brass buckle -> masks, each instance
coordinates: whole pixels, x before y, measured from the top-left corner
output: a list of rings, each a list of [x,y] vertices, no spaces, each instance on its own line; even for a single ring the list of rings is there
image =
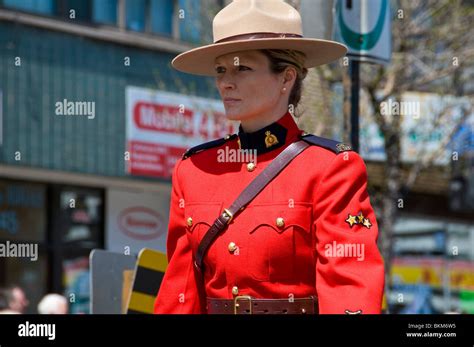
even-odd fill
[[[234,314],[237,314],[237,309],[239,306],[239,305],[238,301],[244,299],[249,300],[249,310],[250,310],[249,314],[252,314],[252,297],[248,295],[243,295],[241,296],[236,296],[234,299]]]
[[[223,214],[227,215],[229,217],[229,221],[228,219],[227,224],[229,224],[233,218],[233,214],[227,209],[224,209],[224,210]]]

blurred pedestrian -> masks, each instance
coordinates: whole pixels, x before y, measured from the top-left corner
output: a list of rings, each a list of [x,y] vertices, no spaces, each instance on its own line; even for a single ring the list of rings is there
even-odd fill
[[[9,305],[10,309],[19,313],[25,313],[26,309],[27,308],[29,304],[29,300],[28,300],[24,291],[20,286],[16,285],[13,285],[8,288],[9,294]]]
[[[11,292],[9,289],[1,288],[0,289],[0,314],[16,314],[20,313],[10,309],[10,304],[9,304],[11,296]]]
[[[67,300],[64,296],[57,294],[46,294],[38,304],[38,310],[39,314],[68,314],[68,304]]]

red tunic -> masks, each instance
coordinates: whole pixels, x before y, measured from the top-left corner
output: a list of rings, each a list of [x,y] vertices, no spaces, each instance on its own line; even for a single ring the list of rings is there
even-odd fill
[[[317,294],[320,313],[380,313],[384,282],[383,262],[376,244],[378,229],[375,215],[366,190],[367,182],[366,166],[360,156],[335,142],[319,138],[321,145],[312,145],[292,161],[229,225],[210,247],[204,260],[204,288],[198,288],[197,273],[193,265],[193,257],[201,239],[220,213],[231,204],[245,187],[288,145],[300,139],[302,134],[288,112],[278,121],[255,133],[245,134],[242,130],[223,144],[203,150],[179,161],[174,168],[167,247],[169,264],[155,303],[155,313],[206,313],[205,297],[231,299],[238,295],[249,295],[256,298],[302,298]],[[254,169],[245,162],[236,162],[230,155],[240,149],[258,149],[258,154]]]

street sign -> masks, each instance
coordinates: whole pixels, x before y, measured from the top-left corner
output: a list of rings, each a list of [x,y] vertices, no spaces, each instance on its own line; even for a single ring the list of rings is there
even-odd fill
[[[124,313],[124,303],[128,299],[129,289],[129,285],[132,279],[136,261],[136,257],[107,251],[98,249],[94,249],[90,255],[91,283],[91,313],[96,314],[119,314]]]
[[[348,52],[347,56],[354,60],[385,64],[389,63],[391,58],[391,29],[390,6],[389,0],[336,0],[335,4],[334,33],[334,39],[344,44],[348,47]]]

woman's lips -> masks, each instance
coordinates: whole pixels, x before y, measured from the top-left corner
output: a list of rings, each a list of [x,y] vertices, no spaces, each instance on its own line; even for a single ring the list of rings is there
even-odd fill
[[[224,100],[224,104],[229,105],[234,105],[241,101],[240,99],[229,98],[225,98]]]

